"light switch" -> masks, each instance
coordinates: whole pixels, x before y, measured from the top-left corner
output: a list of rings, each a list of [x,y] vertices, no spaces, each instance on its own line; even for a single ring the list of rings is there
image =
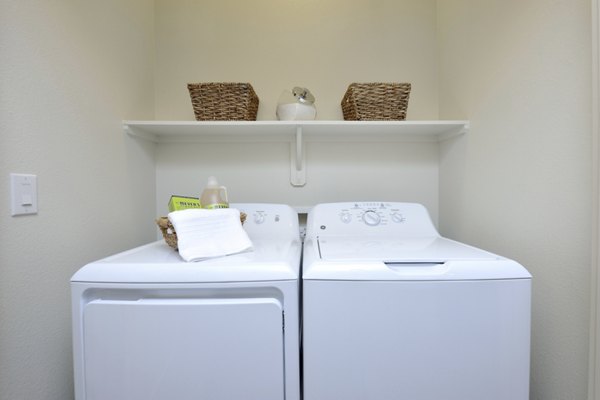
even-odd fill
[[[11,216],[31,214],[37,214],[37,175],[21,174],[10,174],[11,188]]]
[[[22,197],[21,205],[26,206],[31,206],[33,203],[32,198],[30,194],[23,194]]]

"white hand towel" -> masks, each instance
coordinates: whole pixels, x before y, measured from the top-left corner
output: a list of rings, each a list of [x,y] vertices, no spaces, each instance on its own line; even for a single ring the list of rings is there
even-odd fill
[[[251,249],[252,244],[240,221],[240,210],[230,208],[209,210],[205,209],[188,209],[169,213],[168,217],[177,232],[179,254],[186,261],[198,261],[208,258],[224,256],[234,254]]]

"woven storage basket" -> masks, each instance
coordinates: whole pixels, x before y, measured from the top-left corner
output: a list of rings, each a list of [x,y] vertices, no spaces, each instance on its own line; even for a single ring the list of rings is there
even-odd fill
[[[255,121],[257,115],[259,99],[250,83],[189,83],[188,87],[196,120],[200,121],[213,120],[236,120]]]
[[[164,239],[167,244],[171,247],[177,250],[178,249],[177,240],[177,235],[175,230],[173,226],[167,217],[161,217],[156,220],[157,225],[160,229]],[[244,212],[240,212],[240,218],[242,225],[245,221],[247,216]]]
[[[344,120],[405,120],[408,103],[411,87],[411,83],[352,83],[349,86],[341,102]]]

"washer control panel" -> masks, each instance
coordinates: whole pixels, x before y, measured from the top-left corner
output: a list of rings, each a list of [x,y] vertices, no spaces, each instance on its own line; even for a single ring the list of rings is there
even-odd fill
[[[384,235],[398,233],[404,233],[418,235],[437,235],[437,231],[434,226],[425,207],[419,204],[413,203],[385,202],[355,202],[353,203],[334,203],[320,204],[314,207],[309,215],[308,230],[322,234],[342,235],[355,234],[380,234]]]
[[[340,209],[338,214],[341,222],[345,224],[356,223],[362,223],[368,226],[372,226],[385,225],[391,222],[394,223],[406,223],[406,218],[399,208],[393,208],[390,203],[353,203],[353,207]]]

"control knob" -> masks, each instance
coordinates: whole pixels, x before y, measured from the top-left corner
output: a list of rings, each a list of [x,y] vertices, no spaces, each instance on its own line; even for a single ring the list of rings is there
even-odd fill
[[[391,214],[391,216],[392,220],[397,223],[401,223],[405,221],[406,220],[404,216],[402,214],[395,212]]]
[[[377,226],[381,222],[381,218],[379,214],[375,211],[373,210],[368,210],[363,214],[362,218],[365,223],[366,224],[370,226]]]
[[[344,212],[340,214],[340,218],[343,223],[347,223],[346,224],[351,222],[352,218],[351,214],[347,212]]]
[[[254,214],[254,222],[257,224],[261,224],[265,222],[265,215],[262,213],[256,213],[258,214]]]

